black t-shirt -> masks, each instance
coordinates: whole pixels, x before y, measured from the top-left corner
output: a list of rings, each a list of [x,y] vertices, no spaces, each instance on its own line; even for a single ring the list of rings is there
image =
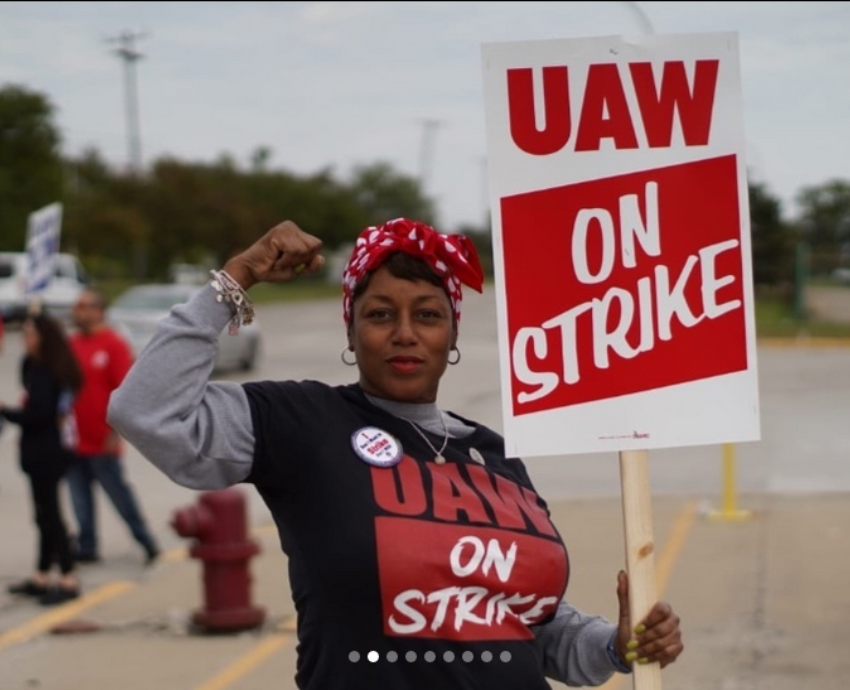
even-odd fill
[[[537,495],[520,460],[505,458],[503,438],[488,428],[458,417],[476,429],[469,437],[449,440],[445,464],[434,463],[434,453],[408,423],[370,404],[357,385],[332,387],[315,381],[245,383],[257,445],[249,482],[257,487],[278,527],[282,549],[286,553],[298,624],[296,685],[303,690],[433,690],[437,689],[546,690],[542,657],[529,626],[550,620],[565,592],[569,570],[567,552],[542,499]],[[443,438],[432,437],[436,448]]]

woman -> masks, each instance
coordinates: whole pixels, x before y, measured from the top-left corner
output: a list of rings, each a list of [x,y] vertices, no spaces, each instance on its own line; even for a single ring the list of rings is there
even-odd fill
[[[70,461],[69,440],[62,435],[73,432],[73,419],[69,416],[71,399],[81,385],[81,374],[60,323],[45,313],[26,317],[22,325],[25,352],[21,369],[24,397],[22,406],[16,409],[0,404],[0,415],[20,426],[20,467],[30,480],[35,521],[38,530],[39,542],[36,571],[27,579],[8,587],[10,593],[37,597],[42,605],[59,604],[79,596],[80,588],[75,572],[66,523],[61,512],[59,486]],[[53,578],[54,565],[59,571],[59,578]]]
[[[546,676],[575,685],[600,685],[616,671],[630,672],[632,661],[670,663],[683,651],[678,618],[666,603],[658,603],[635,629],[629,622],[627,577],[621,572],[617,588],[621,614],[618,625],[577,611],[563,601],[568,575],[568,553],[519,459],[505,457],[503,438],[483,425],[437,407],[440,377],[460,356],[457,345],[462,283],[481,291],[483,275],[473,244],[464,236],[446,236],[421,223],[400,219],[361,232],[343,277],[343,313],[349,342],[342,358],[359,369],[359,382],[335,387],[315,381],[209,382],[218,333],[229,322],[232,330],[254,316],[245,291],[260,281],[281,282],[322,268],[321,241],[287,221],[273,228],[246,251],[229,260],[209,286],[186,305],[173,309],[110,402],[109,422],[175,482],[197,489],[215,489],[242,482],[254,484],[272,513],[285,551],[298,619],[297,687],[307,689],[391,688],[395,690],[449,688],[547,689]],[[371,653],[376,663],[346,663]]]

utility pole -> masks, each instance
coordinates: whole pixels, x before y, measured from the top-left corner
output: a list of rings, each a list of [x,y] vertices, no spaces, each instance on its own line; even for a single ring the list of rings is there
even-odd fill
[[[134,174],[139,174],[142,169],[142,157],[136,71],[136,63],[144,56],[136,47],[136,41],[147,34],[125,31],[107,40],[111,43],[117,43],[118,47],[113,51],[123,62],[128,145],[128,160],[130,171]]]
[[[433,159],[434,139],[437,127],[441,124],[440,120],[427,118],[422,120],[423,129],[420,156],[420,186],[423,194],[427,196],[427,186],[429,182],[433,163]]]
[[[136,41],[146,36],[142,33],[136,33],[126,30],[115,36],[106,40],[117,45],[113,52],[123,61],[128,147],[128,166],[130,175],[135,178],[142,173],[142,157],[136,72],[136,64],[144,55],[136,49]],[[133,272],[137,280],[143,280],[147,274],[147,249],[143,240],[137,239],[133,248]]]

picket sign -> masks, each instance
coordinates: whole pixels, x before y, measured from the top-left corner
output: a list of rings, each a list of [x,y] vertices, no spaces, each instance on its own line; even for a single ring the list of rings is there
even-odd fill
[[[37,296],[49,286],[53,278],[56,260],[60,246],[63,206],[59,201],[38,209],[29,214],[26,234],[25,249],[28,257],[25,292],[28,296]]]
[[[737,34],[719,33],[517,41],[482,45],[482,54],[504,435],[507,455],[522,457],[619,452],[631,616],[635,626],[657,601],[648,458],[649,449],[751,441],[760,437],[748,195]],[[646,690],[661,688],[659,664],[634,664],[634,686]]]

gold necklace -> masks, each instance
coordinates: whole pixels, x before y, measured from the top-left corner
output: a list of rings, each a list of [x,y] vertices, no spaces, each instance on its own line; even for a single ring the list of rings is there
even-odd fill
[[[434,447],[428,438],[418,425],[409,419],[404,418],[423,439],[435,455],[434,460],[435,464],[445,464],[446,460],[443,454],[447,446],[449,435],[446,423],[442,412],[440,412],[440,419],[443,427],[444,435],[442,446],[439,451]]]

